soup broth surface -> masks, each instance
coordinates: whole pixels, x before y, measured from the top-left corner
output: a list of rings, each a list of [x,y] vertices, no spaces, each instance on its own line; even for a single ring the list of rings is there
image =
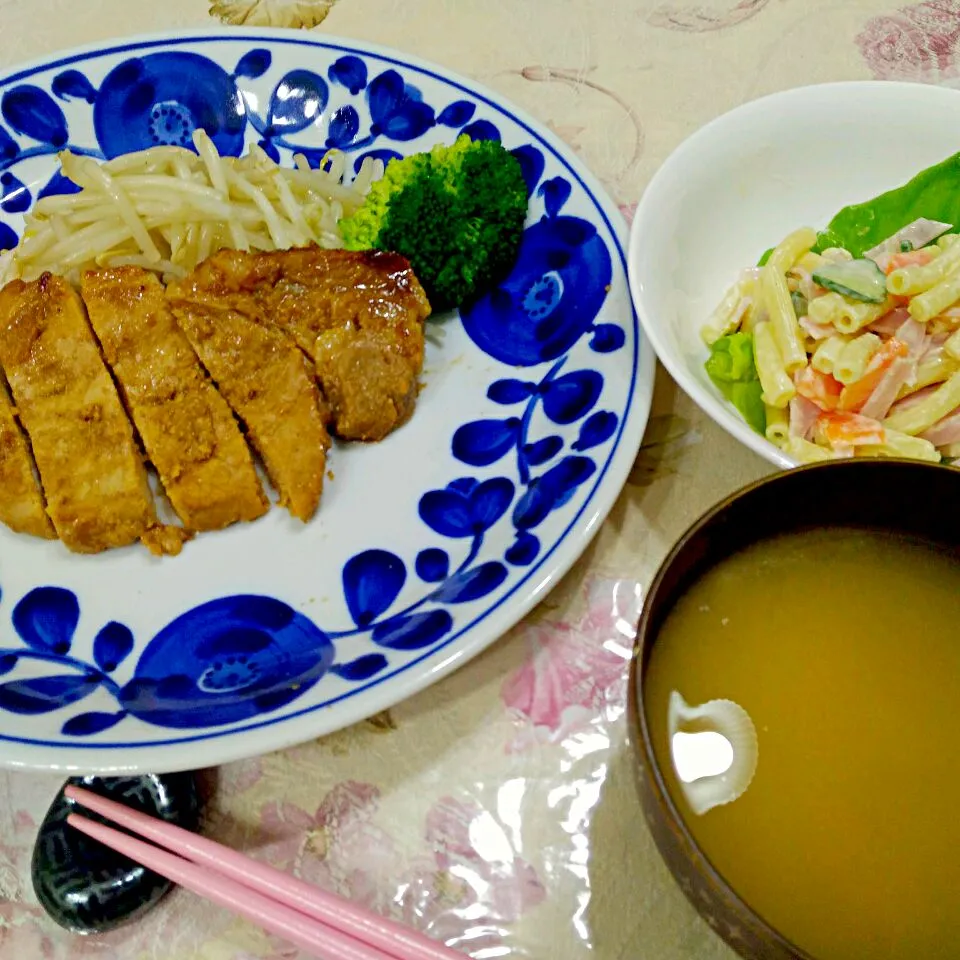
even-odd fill
[[[867,530],[829,529],[787,535],[758,543],[723,561],[693,584],[669,613],[653,650],[645,683],[646,710],[658,758],[672,796],[692,834],[720,874],[771,925],[818,960],[956,960],[960,955],[960,560],[924,542]],[[738,800],[697,817],[685,802],[670,756],[667,719],[669,695],[675,689],[692,705],[723,697],[739,703],[753,719],[759,740],[758,768],[750,786]]]

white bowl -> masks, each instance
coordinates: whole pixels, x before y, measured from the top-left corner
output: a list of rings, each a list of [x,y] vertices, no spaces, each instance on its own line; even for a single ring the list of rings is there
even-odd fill
[[[797,463],[749,427],[709,380],[702,366],[708,353],[699,336],[700,328],[742,268],[754,265],[762,253],[800,225],[822,229],[839,209],[905,183],[920,170],[960,151],[960,92],[918,84],[867,81],[817,85],[785,91],[746,104],[712,121],[680,145],[652,178],[635,213],[629,252],[629,278],[635,306],[655,353],[683,390],[723,429],[771,463],[786,468]]]

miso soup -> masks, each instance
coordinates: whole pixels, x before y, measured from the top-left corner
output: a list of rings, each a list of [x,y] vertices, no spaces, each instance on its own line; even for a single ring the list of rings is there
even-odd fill
[[[960,564],[954,554],[925,543],[874,531],[833,529],[791,534],[758,543],[721,562],[692,585],[668,615],[654,645],[645,682],[646,709],[660,766],[685,823],[715,868],[738,894],[775,929],[818,960],[956,960],[960,955]],[[670,691],[678,691],[690,705],[725,698],[742,705],[755,724],[759,749],[755,777],[739,799],[696,816],[686,803],[671,758],[667,721]]]

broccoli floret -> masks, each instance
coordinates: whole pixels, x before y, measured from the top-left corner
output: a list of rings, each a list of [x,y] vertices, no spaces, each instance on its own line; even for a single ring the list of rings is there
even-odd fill
[[[498,141],[474,141],[462,134],[452,146],[436,146],[430,151],[389,162],[382,178],[373,184],[361,208],[340,222],[345,247],[352,250],[377,249],[398,253],[407,258],[425,290],[434,311],[447,310],[477,298],[506,275],[516,260],[527,209],[527,189],[520,164]]]

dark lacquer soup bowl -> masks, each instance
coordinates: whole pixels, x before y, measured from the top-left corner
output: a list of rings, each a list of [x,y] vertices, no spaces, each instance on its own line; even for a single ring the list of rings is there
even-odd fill
[[[655,740],[648,717],[644,691],[651,657],[666,619],[678,600],[699,577],[736,551],[772,537],[811,529],[856,527],[889,532],[948,548],[954,557],[960,542],[960,469],[906,460],[853,459],[802,467],[777,474],[745,487],[711,509],[685,532],[662,563],[650,587],[639,625],[629,685],[629,730],[636,758],[637,781],[646,819],[660,853],[682,890],[715,932],[746,960],[824,960],[800,949],[769,924],[723,878],[696,842],[667,786],[667,777],[654,750]]]

